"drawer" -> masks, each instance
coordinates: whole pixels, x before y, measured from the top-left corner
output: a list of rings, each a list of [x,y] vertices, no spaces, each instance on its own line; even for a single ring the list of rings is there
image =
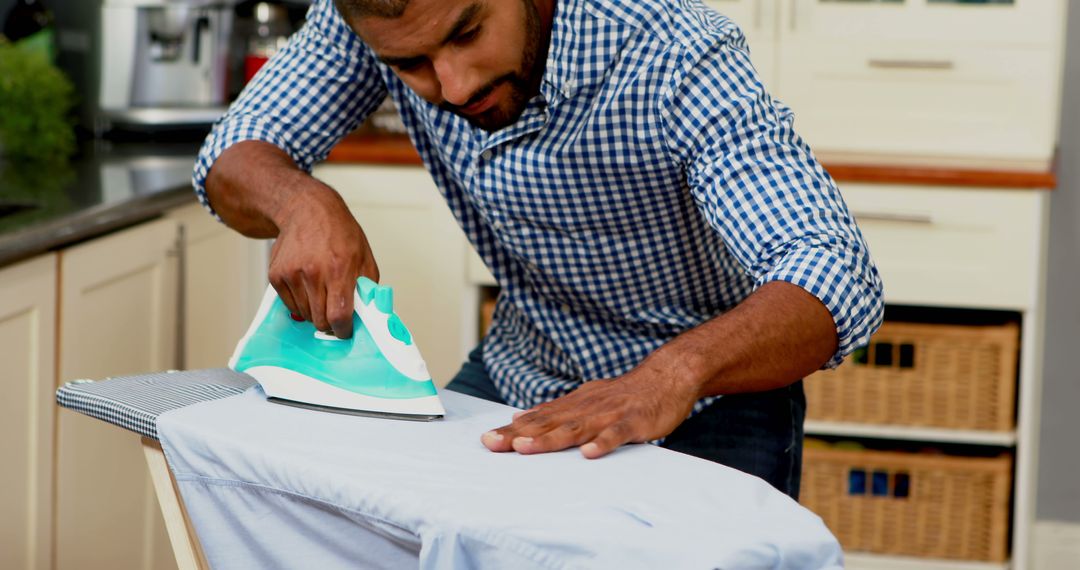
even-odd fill
[[[780,97],[795,111],[795,127],[816,151],[825,152],[980,160],[1007,160],[1042,166],[1049,164],[1055,148],[1060,102],[1060,54],[1053,47],[980,47],[941,42],[792,42],[784,44],[778,76]]]
[[[845,184],[840,188],[867,241],[884,283],[886,302],[896,304],[1023,310],[1034,306],[1039,286],[1049,192],[1036,190],[965,189],[857,184]]]
[[[855,38],[871,42],[895,40],[917,43],[947,39],[970,44],[1051,45],[1061,40],[1064,30],[1064,14],[1068,0],[1015,0],[978,2],[965,0],[777,0],[782,10],[780,28],[786,35],[800,37],[814,36],[819,39],[840,38]]]

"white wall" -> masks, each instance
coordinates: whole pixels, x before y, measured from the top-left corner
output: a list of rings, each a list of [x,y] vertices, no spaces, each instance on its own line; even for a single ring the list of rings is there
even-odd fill
[[[1051,212],[1043,400],[1042,404],[1037,511],[1037,519],[1080,523],[1080,4],[1072,3],[1068,19],[1066,62],[1058,165],[1059,185],[1051,197]]]

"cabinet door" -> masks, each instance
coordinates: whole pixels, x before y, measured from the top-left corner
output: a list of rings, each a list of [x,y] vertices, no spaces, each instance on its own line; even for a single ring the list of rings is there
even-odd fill
[[[750,48],[752,61],[764,85],[770,89],[775,85],[774,76],[776,64],[776,34],[777,0],[705,0],[705,4],[738,24],[746,36]]]
[[[176,259],[171,253],[176,246],[177,224],[172,220],[159,220],[61,251],[59,382],[83,378],[95,379],[175,368],[177,295]],[[175,566],[141,448],[139,436],[64,408],[58,411],[55,567],[61,569],[171,568]]]
[[[1055,147],[1060,91],[1063,5],[1060,0],[994,0],[985,2],[938,0],[785,0],[780,18],[778,67],[775,81],[784,101],[796,112],[796,128],[818,152],[954,159],[976,166],[1048,169]]]
[[[57,267],[56,254],[50,254],[0,270],[0,360],[3,364],[4,397],[0,399],[0,511],[0,568],[19,569],[49,568],[52,564],[51,555],[53,438],[56,330],[55,318]]]
[[[971,44],[985,44],[1024,46],[1046,46],[1054,42],[1064,30],[1062,18],[1065,4],[1063,0],[781,0],[780,33],[787,37],[814,38],[826,40],[854,39],[870,41],[946,41]]]
[[[341,193],[366,234],[381,272],[381,282],[394,288],[394,308],[413,334],[436,384],[445,385],[459,369],[475,336],[475,318],[467,319],[465,306],[475,306],[474,289],[466,280],[468,243],[429,175],[424,169],[413,167],[391,167],[324,165],[316,169],[315,175]]]
[[[267,241],[249,239],[218,222],[199,205],[195,204],[170,213],[169,218],[177,221],[183,229],[182,284],[182,354],[178,357],[185,369],[224,367],[254,316],[267,284]]]
[[[840,186],[845,198],[864,235],[884,282],[886,302],[903,305],[959,307],[1029,311],[1035,307],[1040,295],[1037,284],[1044,256],[1048,193],[1034,190],[1020,190],[920,187],[851,183]]]

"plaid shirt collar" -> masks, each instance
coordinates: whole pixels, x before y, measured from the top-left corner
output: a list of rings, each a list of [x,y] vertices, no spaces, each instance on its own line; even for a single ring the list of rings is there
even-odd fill
[[[582,7],[577,0],[557,0],[554,13],[549,45],[541,89],[541,94],[549,105],[555,105],[573,95],[575,89],[579,87],[586,78],[579,74],[574,55],[582,53],[584,39],[577,32],[581,27]]]

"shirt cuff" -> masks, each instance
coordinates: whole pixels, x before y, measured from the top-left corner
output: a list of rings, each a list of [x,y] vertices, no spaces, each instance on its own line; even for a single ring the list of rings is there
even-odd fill
[[[809,245],[794,248],[781,258],[774,268],[756,281],[757,288],[771,281],[784,281],[800,287],[821,301],[833,317],[839,341],[838,350],[822,368],[835,368],[853,351],[868,344],[870,336],[877,330],[881,323],[884,309],[882,284],[878,274],[871,262],[862,260],[866,253],[857,249],[851,253],[837,253],[848,249],[830,247],[822,245]]]

